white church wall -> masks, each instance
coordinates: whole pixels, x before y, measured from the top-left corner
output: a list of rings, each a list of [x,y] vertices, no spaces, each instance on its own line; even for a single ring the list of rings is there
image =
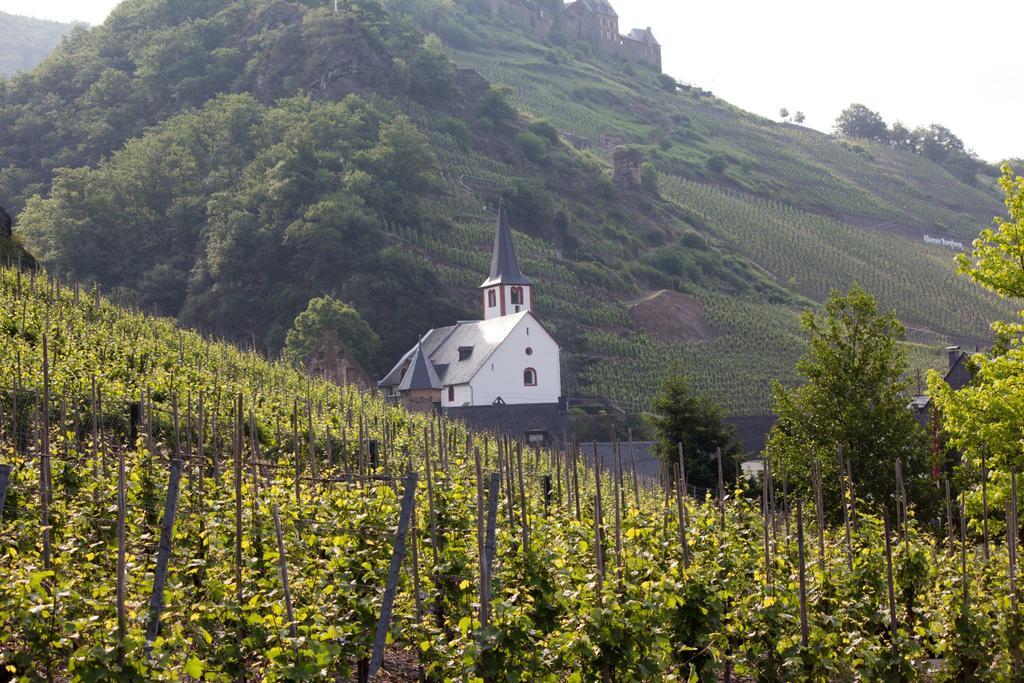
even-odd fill
[[[455,400],[449,400],[449,390],[446,386],[442,392],[442,407],[461,407],[467,405],[473,405],[473,393],[469,384],[463,384],[452,387],[452,394]]]
[[[472,405],[490,405],[500,396],[506,404],[533,404],[556,403],[561,395],[559,347],[536,319],[528,315],[516,327],[471,380]],[[523,375],[527,367],[536,370],[537,386],[524,386]],[[533,351],[529,356],[526,351],[527,347]]]

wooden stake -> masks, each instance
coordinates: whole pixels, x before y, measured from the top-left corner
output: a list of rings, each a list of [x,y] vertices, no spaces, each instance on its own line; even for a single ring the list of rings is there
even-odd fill
[[[987,484],[988,474],[985,449],[982,449],[981,454],[982,499],[983,507],[983,556],[986,563],[990,560],[989,538],[988,513]]]
[[[801,498],[797,498],[797,532],[798,554],[799,588],[800,619],[801,631],[801,646],[807,649],[809,640],[809,631],[807,615],[806,572],[804,533]]]
[[[888,592],[888,601],[891,641],[891,645],[894,656],[898,654],[897,640],[897,626],[895,606],[895,594],[893,573],[891,535],[889,515],[888,511],[883,509],[886,560],[887,566],[886,573]]]
[[[170,559],[174,524],[182,466],[181,460],[176,458],[170,462],[170,474],[163,518],[161,525],[160,539],[152,593],[150,601],[150,611],[147,632],[147,644],[151,645],[159,633],[160,618],[163,607],[164,589]]]
[[[489,571],[486,552],[485,509],[483,475],[480,450],[477,446],[474,450],[476,497],[477,545],[478,555],[479,587],[479,620],[482,628],[489,624],[489,603],[488,599]]]
[[[126,609],[125,605],[126,593],[126,472],[124,449],[119,449],[118,456],[117,524],[118,544],[116,586],[116,601],[118,628],[118,658],[120,665],[124,666],[125,654],[126,622]]]

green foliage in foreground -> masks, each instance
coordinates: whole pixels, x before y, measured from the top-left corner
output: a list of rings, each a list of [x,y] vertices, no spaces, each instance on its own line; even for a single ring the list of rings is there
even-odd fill
[[[0,667],[25,681],[70,675],[80,680],[234,680],[242,670],[267,680],[330,680],[368,654],[396,523],[398,495],[388,482],[330,483],[326,479],[369,466],[357,442],[360,434],[386,443],[377,473],[401,476],[408,466],[426,475],[427,421],[368,397],[309,381],[292,370],[176,329],[168,322],[125,313],[106,303],[25,278],[19,297],[14,271],[0,270],[0,354],[22,362],[0,366],[0,384],[9,388],[20,374],[23,398],[42,388],[42,337],[47,332],[51,370],[49,510],[52,567],[43,566],[38,442],[25,401],[19,413],[20,449],[12,438],[10,402],[1,402],[0,461],[15,466],[0,534]],[[932,680],[1007,679],[1012,628],[1005,550],[995,546],[987,563],[968,547],[965,577],[960,575],[960,559],[912,517],[893,553],[897,631],[889,634],[883,526],[860,499],[848,550],[842,528],[826,529],[821,557],[811,514],[806,512],[808,641],[800,639],[796,517],[792,510],[767,525],[757,504],[735,491],[720,512],[714,501],[685,500],[688,566],[680,547],[675,505],[665,508],[662,493],[624,478],[620,497],[607,473],[603,476],[601,537],[594,536],[595,473],[579,467],[579,516],[564,467],[548,453],[523,454],[525,501],[501,487],[490,625],[477,621],[476,481],[463,428],[442,420],[432,426],[448,445],[444,460],[432,449],[431,491],[421,475],[415,536],[421,593],[417,605],[410,557],[404,566],[391,636],[392,646],[417,652],[431,680],[494,680],[510,670],[540,681],[590,681],[607,672],[615,680],[712,681],[725,664],[755,680],[924,679],[928,659],[945,660]],[[169,460],[179,445],[186,458],[160,634],[148,655],[143,638]],[[116,531],[115,459],[123,452],[127,462],[127,636],[118,640],[115,607]],[[236,536],[234,485],[231,475],[232,399],[240,393],[257,429],[243,429],[241,536]],[[126,443],[125,405],[148,389],[155,407],[153,440]],[[279,506],[294,613],[289,623],[280,577],[273,512]],[[92,444],[90,384],[95,376],[103,396],[102,443]],[[467,444],[481,451],[485,472],[498,467],[494,438],[478,434]],[[203,391],[207,421],[201,433],[187,403]],[[549,505],[540,491],[541,474],[553,474],[556,482]],[[235,541],[242,543],[241,585],[234,572]],[[253,473],[250,456],[253,440],[265,466]],[[182,427],[176,438],[171,414],[177,397]],[[621,504],[621,554],[614,522],[616,501]],[[305,479],[297,496],[293,488],[296,463]],[[594,553],[601,548],[606,572],[600,576]],[[960,598],[964,578],[971,598],[965,610]],[[207,461],[195,459],[200,432]]]
[[[779,419],[770,435],[766,449],[783,474],[807,482],[814,462],[819,462],[835,486],[830,486],[833,500],[839,501],[838,478],[840,458],[848,459],[857,475],[859,492],[879,506],[890,498],[897,459],[900,463],[911,493],[927,493],[926,484],[917,485],[928,473],[924,432],[906,406],[909,383],[905,378],[907,366],[905,351],[900,344],[904,328],[893,313],[880,314],[875,299],[857,286],[844,296],[835,291],[820,315],[808,310],[801,321],[809,337],[807,353],[797,362],[797,371],[806,382],[790,390],[776,383],[774,407]]]

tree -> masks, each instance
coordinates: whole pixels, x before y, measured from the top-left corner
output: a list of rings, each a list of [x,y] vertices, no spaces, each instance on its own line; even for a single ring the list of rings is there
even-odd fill
[[[778,473],[788,478],[791,487],[809,488],[812,462],[819,461],[830,500],[838,501],[838,454],[849,459],[859,495],[879,503],[889,501],[895,489],[895,461],[900,459],[909,492],[919,501],[926,500],[927,480],[925,433],[906,408],[909,383],[904,377],[907,367],[905,352],[899,343],[905,330],[894,313],[879,314],[875,299],[857,285],[845,297],[833,292],[820,316],[809,310],[802,315],[802,326],[809,336],[808,349],[795,368],[807,382],[791,389],[775,383],[773,403],[779,421],[770,433],[766,451]]]
[[[1008,490],[1009,468],[1020,471],[1024,463],[1024,373],[1024,324],[1017,322],[994,322],[997,344],[990,353],[973,355],[972,361],[977,367],[972,384],[955,392],[936,372],[929,375],[929,392],[942,419],[943,432],[950,446],[960,451],[964,460],[978,470],[982,451],[987,455],[987,466],[996,471],[992,481]],[[996,217],[995,228],[986,228],[974,242],[971,255],[958,255],[958,270],[980,285],[1004,297],[1019,299],[1024,297],[1024,178],[1017,176],[1009,165],[1003,165],[1000,185],[1004,191],[1008,217]]]
[[[326,329],[334,330],[338,338],[364,367],[370,367],[375,360],[381,344],[380,338],[366,322],[357,310],[342,301],[329,296],[311,299],[306,309],[296,317],[293,324],[286,336],[285,355],[293,364],[300,365],[304,363]]]
[[[737,464],[741,456],[741,450],[735,439],[733,427],[723,423],[721,408],[706,397],[696,395],[692,392],[687,378],[678,367],[673,367],[665,379],[651,407],[653,415],[648,419],[658,435],[654,453],[664,462],[672,466],[679,461],[679,444],[682,444],[688,483],[699,488],[716,490],[718,481],[716,449],[722,448],[723,472],[727,482],[735,481]]]
[[[886,123],[878,113],[871,110],[864,105],[855,103],[846,108],[838,117],[835,124],[835,132],[844,137],[866,139],[884,142],[888,141],[888,129]]]
[[[957,258],[958,270],[979,284],[1003,297],[1024,298],[1024,178],[1016,176],[1011,166],[1004,165],[999,183],[1005,194],[1005,202],[1009,218],[995,217],[995,228],[985,228],[974,242],[971,254],[959,254]]]
[[[779,117],[784,121],[788,120],[790,113],[786,107],[782,107],[779,111]]]
[[[659,196],[660,192],[659,187],[659,174],[653,163],[646,162],[641,165],[641,188],[647,193],[654,196]]]
[[[889,135],[889,143],[893,148],[905,151],[916,153],[919,151],[920,143],[919,132],[911,130],[900,121],[896,121],[892,126]]]
[[[803,124],[806,119],[806,115],[801,111],[797,111],[793,117],[793,121],[798,124]]]

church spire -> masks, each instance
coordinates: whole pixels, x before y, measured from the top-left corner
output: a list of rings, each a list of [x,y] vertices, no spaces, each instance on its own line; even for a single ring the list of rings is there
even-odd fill
[[[482,289],[492,287],[496,285],[530,285],[532,281],[521,272],[513,243],[512,234],[507,214],[503,204],[499,201],[499,212],[489,277],[481,286]]]

